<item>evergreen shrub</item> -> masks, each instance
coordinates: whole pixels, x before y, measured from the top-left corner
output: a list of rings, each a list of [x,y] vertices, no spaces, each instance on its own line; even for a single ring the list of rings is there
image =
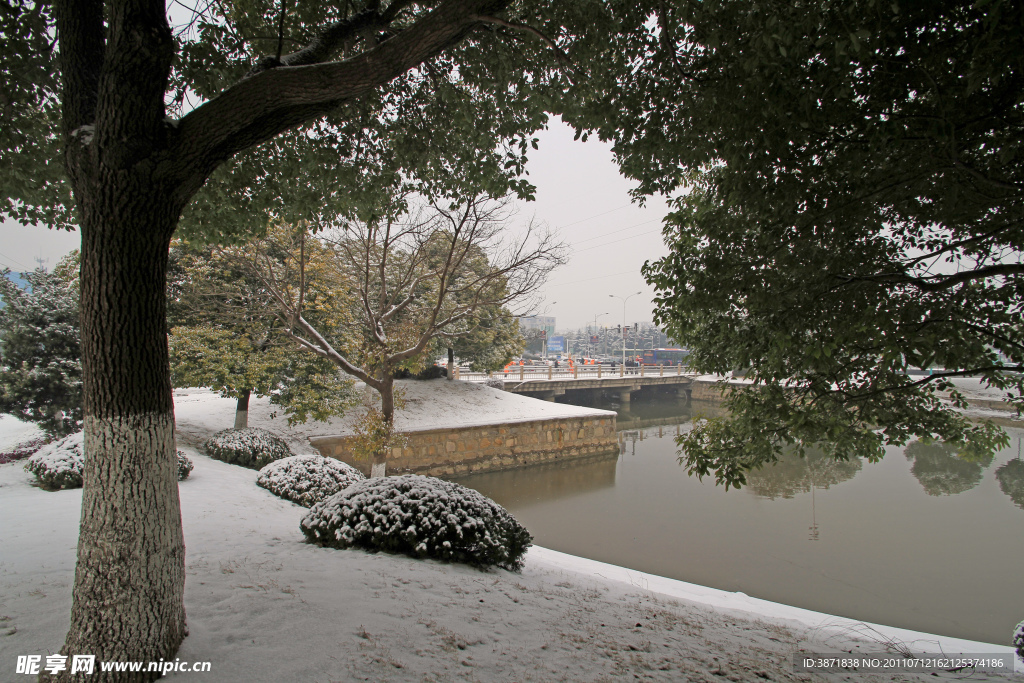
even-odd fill
[[[35,475],[42,486],[49,489],[63,489],[80,488],[83,484],[84,460],[84,432],[78,432],[39,448],[26,462],[25,469]],[[193,468],[193,464],[183,451],[177,450],[177,469],[179,481],[186,479]]]
[[[79,488],[83,485],[84,453],[83,446],[84,432],[77,432],[40,448],[25,464],[25,469],[35,475],[42,486],[49,489],[62,489]]]
[[[415,379],[420,380],[430,380],[442,378],[447,376],[446,368],[435,365],[429,365],[415,375]]]
[[[205,443],[204,448],[210,457],[229,463],[259,470],[272,462],[294,455],[285,441],[268,430],[257,428],[244,428],[242,429],[230,429],[219,432]]]
[[[178,480],[181,481],[187,479],[194,467],[192,460],[181,450],[176,450],[177,460]]]
[[[526,551],[532,543],[532,536],[515,518],[499,505],[474,490],[435,478],[416,475],[365,479],[313,506],[299,524],[307,540],[322,546],[344,549],[351,548],[406,554],[413,557],[465,563],[480,568],[497,566],[513,571],[521,570]]]
[[[353,467],[337,460],[319,455],[296,455],[276,461],[262,468],[256,483],[276,495],[308,508],[333,495],[339,491],[365,478],[363,474]]]

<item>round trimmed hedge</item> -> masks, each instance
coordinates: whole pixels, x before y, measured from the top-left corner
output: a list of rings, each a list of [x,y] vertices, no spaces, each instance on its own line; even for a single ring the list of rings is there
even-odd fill
[[[332,458],[312,454],[291,456],[274,462],[262,468],[256,483],[276,495],[306,507],[310,507],[355,483],[365,479],[364,475],[353,467]]]
[[[25,469],[35,475],[44,488],[53,489],[64,489],[79,488],[83,486],[84,459],[84,432],[78,432],[42,447],[26,461]],[[186,479],[194,467],[192,462],[183,451],[177,450],[177,473],[179,481]]]
[[[83,484],[84,458],[84,432],[77,432],[40,448],[25,464],[25,469],[35,475],[43,487],[51,489],[61,489],[80,488]]]
[[[242,429],[230,429],[219,432],[205,443],[204,448],[210,457],[229,463],[258,470],[273,462],[293,455],[288,445],[284,440],[267,430],[259,428],[246,428]]]
[[[181,450],[176,450],[178,479],[180,481],[187,479],[194,467],[194,465],[190,458]]]
[[[365,479],[313,506],[300,523],[301,530],[308,540],[319,545],[343,549],[353,547],[373,551],[382,551],[463,563],[482,568],[497,566],[513,571],[521,570],[526,551],[532,543],[532,536],[510,513],[490,499],[471,489],[436,478],[416,475]]]

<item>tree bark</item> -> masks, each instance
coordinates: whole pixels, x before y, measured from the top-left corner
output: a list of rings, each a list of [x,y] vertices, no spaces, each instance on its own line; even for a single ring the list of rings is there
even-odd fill
[[[236,412],[234,424],[234,429],[242,429],[247,428],[248,421],[249,399],[252,391],[247,389],[240,392],[236,403]]]
[[[379,391],[381,398],[381,409],[383,418],[389,434],[394,432],[394,380],[390,373],[386,373],[387,375],[382,381]],[[387,459],[390,451],[390,445],[379,449],[374,455],[371,467],[371,478],[382,477],[386,476]]]
[[[79,202],[82,239],[81,276],[81,327],[84,397],[85,461],[82,508],[70,628],[61,654],[94,654],[97,661],[171,659],[185,636],[184,589],[184,546],[177,484],[172,393],[169,380],[165,314],[165,277],[169,241],[179,213],[153,189],[141,186],[129,175],[123,175],[120,183],[108,182],[98,193],[84,193]],[[157,674],[97,673],[96,681],[153,680]],[[68,670],[53,678],[44,680],[71,680]]]
[[[162,0],[105,3],[101,0],[54,0],[61,60],[64,161],[74,195],[82,237],[81,314],[85,447],[84,487],[70,629],[60,653],[94,655],[97,661],[152,661],[172,659],[185,634],[184,591],[184,547],[177,485],[173,405],[169,376],[165,312],[166,267],[169,242],[183,208],[215,169],[234,154],[304,122],[315,119],[389,81],[465,37],[479,21],[475,16],[501,10],[509,0],[448,0],[376,49],[338,63],[269,70],[240,82],[176,122],[167,121],[164,101],[175,45]],[[157,672],[97,672],[95,681],[149,681],[159,676]],[[42,680],[70,680],[69,668],[60,674]],[[393,393],[388,401],[393,420]]]

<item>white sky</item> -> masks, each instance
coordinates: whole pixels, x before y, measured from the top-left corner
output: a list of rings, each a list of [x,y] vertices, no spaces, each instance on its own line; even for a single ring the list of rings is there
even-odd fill
[[[609,298],[610,293],[622,297],[642,291],[628,300],[626,307],[626,323],[651,321],[653,289],[645,284],[640,269],[646,259],[653,260],[668,253],[660,236],[661,221],[667,210],[661,198],[650,199],[644,209],[632,203],[628,193],[633,184],[620,176],[609,146],[593,138],[585,143],[573,140],[573,131],[555,118],[548,130],[539,132],[539,149],[532,152],[528,166],[530,181],[537,186],[536,201],[521,204],[518,221],[526,221],[532,216],[554,228],[571,247],[571,258],[567,264],[555,272],[542,292],[545,302],[537,312],[555,316],[559,331],[592,324],[596,314],[608,313],[597,320],[599,325],[614,325],[623,323],[623,300]],[[63,256],[79,246],[79,234],[27,227],[8,221],[0,225],[0,265],[18,272],[35,268],[39,258],[49,269]]]

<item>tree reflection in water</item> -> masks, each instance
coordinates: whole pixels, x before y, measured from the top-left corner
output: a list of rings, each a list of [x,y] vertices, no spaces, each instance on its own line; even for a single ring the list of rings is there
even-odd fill
[[[1018,435],[1018,454],[1016,458],[1007,462],[996,470],[995,474],[1002,492],[1010,497],[1016,506],[1024,510],[1024,462],[1021,458],[1021,437]]]
[[[972,461],[958,455],[954,446],[940,442],[926,443],[918,440],[908,445],[905,451],[906,458],[913,461],[911,472],[923,487],[928,495],[937,496],[959,494],[974,488],[983,478],[983,469],[991,464],[993,459],[992,455]]]
[[[747,484],[749,491],[757,496],[773,500],[777,498],[791,499],[798,493],[809,493],[813,488],[824,489],[850,479],[862,469],[862,462],[859,458],[843,461],[838,461],[817,450],[808,449],[804,458],[791,452],[783,455],[776,464],[747,473]]]

